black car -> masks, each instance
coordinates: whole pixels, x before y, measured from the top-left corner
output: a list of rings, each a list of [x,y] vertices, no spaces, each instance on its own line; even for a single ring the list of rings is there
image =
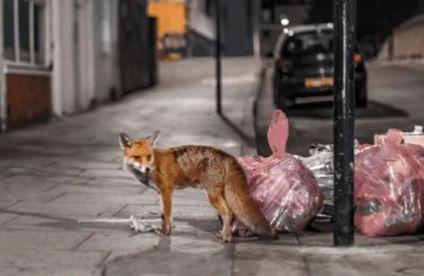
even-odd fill
[[[274,60],[274,73],[273,78],[274,98],[274,102],[276,106],[284,108],[300,103],[332,100],[333,96],[333,77],[334,67],[333,44],[333,27],[331,23],[326,24],[293,26],[284,29],[278,40],[273,54]],[[367,74],[362,53],[357,49],[355,56],[355,96],[356,106],[363,107],[367,105],[367,84],[366,86]]]

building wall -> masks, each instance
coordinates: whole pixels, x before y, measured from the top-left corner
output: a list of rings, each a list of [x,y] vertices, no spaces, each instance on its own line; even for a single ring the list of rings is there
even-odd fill
[[[119,79],[117,43],[118,9],[118,0],[110,0],[106,1],[102,0],[93,0],[93,10],[95,11],[92,16],[93,20],[92,30],[93,34],[93,56],[94,75],[93,77],[95,102],[105,102],[111,100],[109,99],[119,97],[121,93]]]
[[[54,115],[59,116],[75,113],[89,109],[97,104],[121,97],[121,81],[118,38],[119,16],[118,4],[125,2],[120,0],[37,0],[37,3],[44,3],[44,40],[45,50],[43,63],[39,64],[33,62],[29,64],[12,64],[3,60],[3,43],[0,43],[0,130],[6,130],[8,113],[13,112],[10,117],[15,121],[28,123]],[[148,39],[140,39],[133,47],[137,53],[141,46],[147,48]],[[147,29],[141,34],[140,29],[127,31],[135,37],[147,37]],[[136,78],[146,78],[146,74],[137,71]],[[2,16],[3,0],[0,0],[0,20]],[[141,54],[145,60],[150,58],[151,52],[147,57],[145,51]],[[0,41],[2,41],[3,26],[0,26]],[[5,81],[9,79],[10,85]],[[146,18],[145,11],[142,15]],[[138,1],[144,4],[143,0]]]
[[[53,36],[52,40],[54,46],[52,63],[53,67],[53,110],[56,115],[70,114],[87,109],[99,102],[104,102],[111,99],[111,94],[119,94],[119,83],[117,69],[117,0],[67,0],[57,1],[51,0],[53,23]]]
[[[42,10],[43,2],[18,2],[27,4],[27,13],[8,13],[15,27],[13,28],[4,21],[2,11],[4,2],[0,0],[0,23],[1,21],[0,32],[0,83],[1,87],[0,100],[0,108],[1,130],[29,125],[38,121],[45,121],[49,119],[51,112],[51,79],[50,72],[47,60],[51,52],[49,48],[45,47],[43,56],[40,60],[35,47],[38,36],[35,34],[39,29],[35,22],[35,18],[40,19],[36,22],[44,22],[44,27],[48,22],[48,1],[44,1],[45,5],[44,11],[46,19],[42,20],[37,11]],[[9,36],[15,41],[13,50],[8,53],[15,53],[4,57],[3,30],[8,29]],[[21,29],[16,28],[16,23],[22,20],[26,20],[29,24],[26,32],[22,33],[17,32]],[[46,38],[51,37],[50,28],[44,28],[43,32],[38,32],[38,34],[43,33]],[[18,47],[17,39],[25,44],[25,41],[29,41],[27,48]],[[30,33],[34,33],[34,40],[31,40]],[[15,16],[24,17],[19,19]],[[17,58],[20,54],[21,58]]]
[[[48,3],[53,6],[51,14],[52,18],[52,41],[53,51],[51,65],[53,69],[52,74],[53,79],[52,82],[52,102],[53,112],[57,115],[61,115],[74,112],[78,109],[78,105],[77,101],[78,95],[75,72],[74,45],[73,39],[74,35],[74,29],[73,0],[69,0],[55,1],[53,0]]]
[[[254,14],[252,1],[248,0],[233,0],[231,1],[227,1],[225,9],[223,29],[224,39],[224,53],[228,56],[242,56],[253,55],[253,34]]]
[[[44,122],[49,119],[51,111],[51,102],[50,75],[13,73],[7,73],[6,77],[7,103],[9,108],[8,113],[8,128],[16,128],[21,127],[38,122]]]
[[[424,58],[424,15],[420,15],[412,18],[393,30],[393,36],[389,37],[383,45],[378,58],[383,59],[392,58],[397,59]]]
[[[205,14],[204,8],[205,4],[205,0],[191,0],[189,3],[190,6],[189,11],[189,28],[206,39],[211,40],[215,40],[215,24],[213,18]]]
[[[254,0],[234,0],[230,1],[221,1],[221,37],[223,54],[229,56],[240,56],[253,55],[254,33],[254,23],[256,19],[256,5]],[[192,55],[199,56],[211,55],[215,51],[215,20],[216,14],[214,1],[200,0],[193,0],[189,2],[190,17],[189,20],[189,28],[192,38]],[[212,5],[210,14],[206,14],[206,6]]]

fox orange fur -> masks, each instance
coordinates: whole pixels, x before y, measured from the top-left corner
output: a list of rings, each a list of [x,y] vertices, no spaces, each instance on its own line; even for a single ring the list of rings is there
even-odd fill
[[[247,187],[245,173],[234,157],[220,150],[211,147],[190,145],[164,149],[154,147],[160,132],[156,132],[145,139],[131,140],[126,134],[120,133],[120,142],[124,157],[124,166],[146,185],[151,185],[150,180],[155,183],[155,188],[161,195],[163,209],[161,233],[168,236],[171,232],[171,221],[172,193],[174,189],[181,189],[187,187],[202,187],[206,192],[210,203],[218,212],[222,219],[223,225],[220,237],[226,242],[230,242],[232,238],[231,224],[234,214],[250,230],[257,235],[265,237],[274,237],[275,235],[269,224],[250,195]]]

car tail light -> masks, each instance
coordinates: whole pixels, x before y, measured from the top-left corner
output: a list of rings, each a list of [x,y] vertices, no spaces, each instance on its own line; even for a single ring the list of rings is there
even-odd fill
[[[363,59],[362,55],[358,53],[354,55],[354,62],[357,64],[361,63]]]
[[[277,62],[277,66],[284,72],[288,72],[292,70],[292,64],[289,60],[285,59],[278,59]]]

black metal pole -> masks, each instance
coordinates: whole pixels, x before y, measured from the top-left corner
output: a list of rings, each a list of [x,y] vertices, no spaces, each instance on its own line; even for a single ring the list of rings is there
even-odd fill
[[[216,6],[216,47],[215,51],[216,65],[216,112],[220,115],[222,114],[221,95],[222,89],[221,76],[222,72],[221,67],[221,40],[220,31],[221,9],[220,0],[215,0]]]
[[[356,0],[334,0],[334,33],[335,55],[334,82],[335,86],[334,101],[334,205],[333,224],[334,246],[349,246],[354,244],[354,224],[353,217],[354,213],[353,200],[354,176],[353,172],[354,166],[354,110],[355,106],[354,99],[354,60],[356,19],[355,21],[356,9]]]

